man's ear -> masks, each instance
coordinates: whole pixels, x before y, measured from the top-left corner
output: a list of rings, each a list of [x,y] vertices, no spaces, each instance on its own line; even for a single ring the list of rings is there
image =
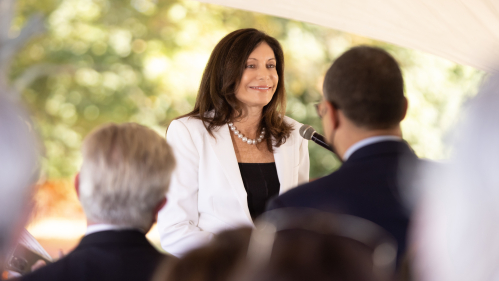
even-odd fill
[[[404,110],[400,120],[401,122],[404,118],[405,119],[407,113],[408,107],[408,101],[406,97],[404,95]]]
[[[79,199],[79,172],[78,172],[75,177],[74,181],[74,185],[77,196]]]
[[[325,102],[326,106],[326,111],[325,118],[329,118],[331,122],[332,125],[333,123],[333,129],[335,130],[339,127],[340,123],[339,115],[338,113],[338,109],[333,106],[330,102]]]
[[[166,195],[158,204],[154,210],[154,217],[155,219],[153,223],[157,221],[157,217],[160,210],[166,205],[167,201]]]

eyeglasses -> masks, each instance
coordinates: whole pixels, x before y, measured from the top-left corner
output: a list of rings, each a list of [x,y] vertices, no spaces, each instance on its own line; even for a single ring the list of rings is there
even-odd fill
[[[324,108],[324,102],[330,103],[335,109],[339,109],[339,107],[335,102],[327,101],[324,100],[320,102],[315,104],[314,105],[315,108],[318,116],[321,120],[327,111],[327,108]]]
[[[316,110],[317,114],[321,120],[323,117],[323,116],[325,113],[322,107],[323,102],[319,102],[319,103],[314,104],[314,106]]]

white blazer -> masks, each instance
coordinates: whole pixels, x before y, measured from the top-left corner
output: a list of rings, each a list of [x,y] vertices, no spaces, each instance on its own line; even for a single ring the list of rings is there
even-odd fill
[[[244,226],[253,226],[247,203],[247,195],[241,176],[228,125],[222,126],[217,130],[213,131],[214,138],[208,133],[201,120],[190,117],[186,117],[172,121],[165,137],[173,150],[177,163],[167,195],[167,204],[160,212],[158,218],[158,225],[162,247],[170,254],[178,256],[209,241],[214,234],[226,229]],[[285,117],[284,121],[293,126],[293,130],[290,136],[283,145],[274,149],[274,157],[279,180],[281,194],[293,187],[309,181],[309,165],[308,142],[300,136],[298,130],[301,124],[290,118]]]

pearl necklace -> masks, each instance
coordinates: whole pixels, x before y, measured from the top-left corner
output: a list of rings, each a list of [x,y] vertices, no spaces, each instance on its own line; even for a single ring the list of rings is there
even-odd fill
[[[257,143],[259,143],[263,140],[265,133],[265,128],[262,129],[260,136],[256,139],[249,139],[246,137],[241,133],[240,133],[234,125],[233,123],[228,123],[230,130],[234,132],[234,133],[238,138],[242,139],[242,141],[247,143],[248,144],[253,145]]]

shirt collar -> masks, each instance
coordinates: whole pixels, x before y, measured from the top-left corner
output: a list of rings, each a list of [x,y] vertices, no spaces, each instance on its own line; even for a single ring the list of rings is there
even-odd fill
[[[374,143],[385,141],[400,141],[403,139],[399,137],[391,135],[383,135],[381,136],[375,136],[367,138],[364,139],[359,141],[348,148],[343,157],[343,160],[346,161],[354,152],[363,147]]]
[[[103,231],[116,230],[114,231],[123,230],[130,230],[135,229],[133,230],[138,230],[138,229],[128,226],[124,226],[109,224],[94,224],[89,226],[88,226],[86,231],[85,236],[94,233]]]

